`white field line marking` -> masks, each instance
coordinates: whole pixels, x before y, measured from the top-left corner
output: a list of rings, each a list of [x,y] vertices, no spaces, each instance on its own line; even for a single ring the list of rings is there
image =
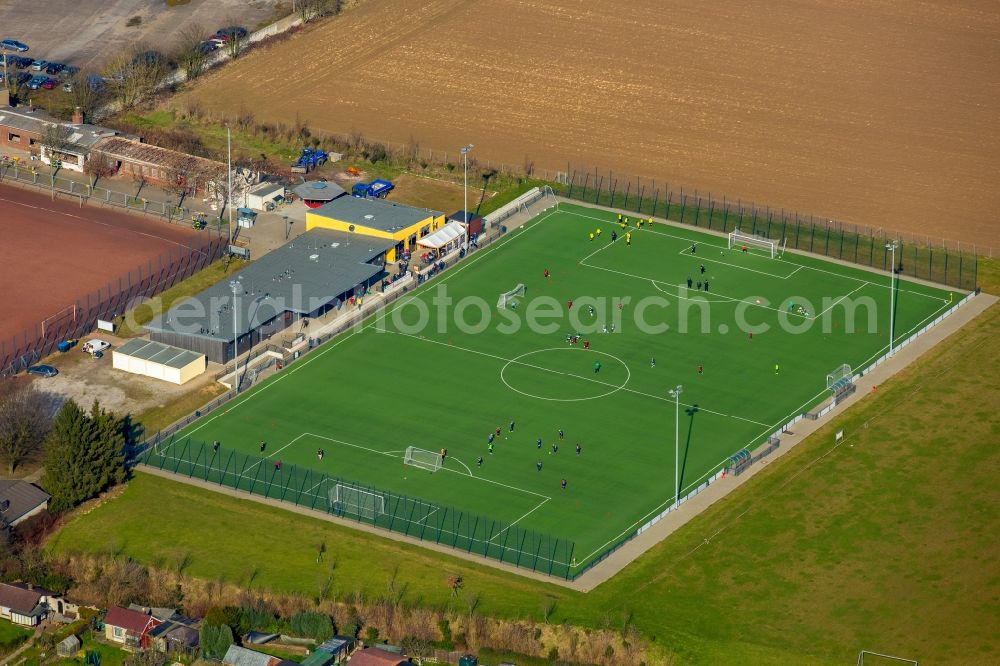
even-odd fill
[[[554,374],[568,377],[609,387],[665,402],[673,402],[669,397],[651,394],[627,387],[619,387],[612,383],[602,381],[591,377],[558,371],[514,359],[510,359],[497,355],[428,338],[423,338],[418,336],[397,331],[387,331],[396,334],[415,339],[420,341],[444,346],[474,354]],[[744,417],[712,410],[699,406],[698,410],[719,416],[735,419],[763,426],[767,424]],[[686,403],[680,403],[687,407],[693,406]]]
[[[292,368],[273,378],[266,384],[239,400],[224,410],[220,409],[216,415],[205,419],[201,424],[185,435],[190,436],[223,415],[242,405],[247,401],[299,371],[347,340],[353,337],[361,331],[376,327],[373,322],[365,326],[352,326],[350,334],[324,344],[324,348],[308,355],[304,360],[294,364]],[[510,242],[510,238],[522,236],[523,232],[531,230],[557,211],[552,211],[538,218],[527,227],[522,227],[522,232],[516,235],[510,234],[507,240],[496,241],[468,262],[447,273],[443,278],[434,282],[436,284],[446,281],[467,268],[484,256],[488,255],[496,248]],[[414,298],[420,295],[416,293],[408,299],[401,299],[390,306],[393,310]],[[377,317],[379,312],[375,311],[370,317]]]
[[[512,527],[548,502],[552,498],[546,498],[533,508],[511,523],[505,528],[489,539],[487,543],[491,543],[498,538]]]
[[[457,463],[461,465],[466,469],[466,475],[472,477],[474,476],[471,471],[468,465],[467,465],[459,459],[448,455],[446,460],[453,460]],[[442,468],[444,468],[444,464],[442,464]]]
[[[146,232],[139,231],[123,226],[113,225],[109,223],[91,219],[83,216],[35,205],[15,201],[0,196],[0,201],[47,212],[82,221],[86,223],[103,226],[110,227],[118,231],[147,237],[163,241],[181,247],[189,247],[182,243],[170,239]]]
[[[416,521],[417,525],[423,523],[440,510],[440,507],[435,507],[433,510],[422,518]]]
[[[800,270],[802,268],[819,272],[854,281],[869,282],[868,280],[824,269],[803,264],[798,264]],[[710,243],[699,241],[692,241],[691,239],[655,230],[643,229],[637,231],[644,231],[680,240],[689,243],[695,242],[701,245],[706,245],[710,247],[727,248],[727,245],[717,245]],[[577,212],[577,211],[568,210],[564,213],[595,220],[609,223],[612,221]],[[901,289],[899,291],[903,293],[908,293],[936,300],[945,300],[940,297],[916,291]],[[869,283],[879,288],[890,289],[890,285],[881,285],[875,282]],[[697,233],[701,233],[694,228],[692,228],[692,232]],[[793,272],[786,277],[780,279],[786,279],[795,273]],[[790,257],[798,256],[793,253]],[[725,262],[716,262],[720,264]],[[749,271],[754,269],[745,269]],[[858,264],[859,268],[862,265]],[[863,268],[858,270],[864,270]]]
[[[312,433],[305,433],[303,434],[321,439],[382,455],[390,455],[383,451],[378,450],[329,437]],[[511,490],[528,494],[547,499],[552,499],[542,494],[482,477],[471,476],[475,480],[507,488]],[[465,476],[470,476],[460,471],[441,467],[441,470]]]
[[[821,312],[812,317],[813,320],[817,319],[827,312],[831,310],[839,303],[867,286],[872,283],[865,282],[863,284],[847,294],[839,298],[835,301],[828,307]]]

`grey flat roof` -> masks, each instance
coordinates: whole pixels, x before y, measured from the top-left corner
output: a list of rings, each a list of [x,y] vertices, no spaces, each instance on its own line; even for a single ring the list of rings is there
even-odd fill
[[[388,232],[395,232],[411,226],[431,216],[442,216],[440,212],[390,202],[380,199],[365,199],[351,196],[336,199],[310,212],[322,216]]]
[[[193,362],[204,357],[205,355],[161,343],[138,338],[128,341],[113,352],[134,357],[147,361],[161,364],[168,367],[180,369]]]
[[[335,182],[325,181],[308,181],[300,184],[292,190],[296,195],[305,200],[324,201],[328,201],[344,195],[347,192]]]
[[[240,271],[177,305],[145,326],[151,330],[186,334],[209,339],[233,340],[234,334],[234,304],[236,322],[241,336],[287,311],[305,314],[315,311],[351,289],[381,273],[383,266],[367,263],[394,246],[395,241],[323,229],[314,229],[265,255]],[[240,288],[235,300],[231,282],[237,282]]]

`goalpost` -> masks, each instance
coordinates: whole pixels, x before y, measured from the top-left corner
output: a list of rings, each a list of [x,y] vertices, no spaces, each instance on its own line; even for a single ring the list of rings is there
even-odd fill
[[[728,234],[728,245],[729,249],[736,247],[751,246],[761,248],[768,251],[772,260],[775,256],[776,242],[755,235],[743,233],[738,229]]]
[[[413,466],[433,472],[439,470],[442,465],[442,459],[441,454],[412,446],[408,446],[404,456],[404,464]]]
[[[338,483],[329,492],[329,498],[330,510],[373,521],[385,513],[385,499],[383,495]]]
[[[519,284],[513,289],[507,292],[500,294],[497,304],[498,309],[506,308],[507,304],[518,297],[523,297],[526,293],[526,286],[522,283]]]
[[[826,381],[826,386],[833,394],[835,402],[839,402],[842,398],[846,397],[855,391],[856,387],[853,382],[853,370],[849,364],[843,364],[832,372],[827,374]]]

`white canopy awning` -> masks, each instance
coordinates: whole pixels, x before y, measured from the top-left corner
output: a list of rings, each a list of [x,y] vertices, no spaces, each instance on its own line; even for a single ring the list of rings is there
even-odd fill
[[[451,221],[440,229],[418,240],[417,244],[424,247],[436,249],[446,246],[458,239],[464,239],[465,233],[466,225],[456,221]]]

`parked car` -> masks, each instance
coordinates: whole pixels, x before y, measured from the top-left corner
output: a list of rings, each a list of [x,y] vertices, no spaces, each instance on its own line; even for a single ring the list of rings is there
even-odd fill
[[[53,63],[48,64],[45,70],[46,73],[52,75],[58,74],[61,70],[65,68],[65,65],[58,63]]]
[[[31,64],[31,69],[34,71],[43,71],[48,65],[47,61],[40,59],[36,59]]]
[[[33,59],[29,57],[17,56],[8,55],[8,60],[9,64],[13,64],[19,69],[24,69],[28,67],[33,63]]]
[[[33,375],[49,378],[56,376],[58,374],[58,370],[54,367],[50,365],[34,365],[36,366],[31,366],[27,369],[27,373]]]
[[[216,36],[223,36],[230,37],[234,36],[241,39],[247,37],[248,31],[243,26],[228,26],[222,28],[217,31]]]
[[[29,50],[28,45],[16,40],[8,38],[0,41],[0,47],[20,52],[25,52]]]
[[[64,66],[58,73],[60,78],[69,78],[75,76],[79,72],[79,68],[71,66]]]
[[[67,81],[63,83],[62,88],[63,92],[72,93],[75,88],[75,83],[72,81]]]
[[[41,88],[48,90],[54,89],[58,83],[58,81],[54,79],[50,78],[46,78],[46,80],[42,84]]]
[[[213,40],[209,40],[201,43],[198,48],[199,48],[200,52],[207,55],[213,52],[221,47],[221,43]]]
[[[28,81],[27,86],[30,90],[37,90],[41,88],[43,84],[48,80],[48,77],[44,75],[38,75],[34,76]]]
[[[103,92],[106,86],[106,80],[98,75],[92,74],[86,77],[86,84],[92,92],[98,93]]]

